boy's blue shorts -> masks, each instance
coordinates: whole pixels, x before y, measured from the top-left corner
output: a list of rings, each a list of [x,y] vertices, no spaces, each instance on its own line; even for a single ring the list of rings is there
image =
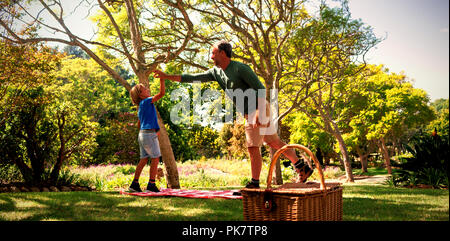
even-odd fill
[[[147,158],[145,157],[155,158],[159,158],[161,155],[159,143],[157,134],[154,132],[146,132],[140,131],[138,136],[138,140],[140,149],[140,159]]]

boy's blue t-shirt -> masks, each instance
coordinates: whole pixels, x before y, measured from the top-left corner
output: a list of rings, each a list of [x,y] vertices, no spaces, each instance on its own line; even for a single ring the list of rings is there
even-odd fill
[[[140,121],[140,129],[154,129],[158,132],[160,128],[158,124],[157,119],[156,109],[153,103],[152,102],[152,97],[150,97],[140,101],[139,106],[138,116]]]

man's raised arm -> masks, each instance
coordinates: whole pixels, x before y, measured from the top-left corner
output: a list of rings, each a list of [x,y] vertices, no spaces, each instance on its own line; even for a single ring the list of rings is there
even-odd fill
[[[154,76],[155,78],[164,79],[164,80],[167,79],[172,81],[179,82],[181,81],[181,75],[169,75],[159,70],[154,70],[153,73],[154,71]]]

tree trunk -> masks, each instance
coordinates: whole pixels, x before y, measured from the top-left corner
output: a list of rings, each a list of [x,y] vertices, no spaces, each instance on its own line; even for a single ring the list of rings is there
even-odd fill
[[[32,184],[36,184],[41,182],[42,176],[44,172],[44,161],[42,156],[42,152],[36,140],[36,130],[37,120],[33,119],[25,127],[25,132],[28,134],[25,140],[26,144],[26,151],[31,164],[32,176]],[[37,111],[33,108],[33,112]],[[35,116],[35,114],[32,115]]]
[[[381,151],[385,160],[386,167],[388,172],[388,174],[392,174],[392,170],[390,162],[390,156],[387,149],[384,138],[380,138],[381,145],[380,146]]]
[[[21,158],[16,158],[15,157],[14,162],[17,166],[19,169],[19,170],[22,175],[23,179],[24,179],[25,183],[32,183],[33,181],[33,171],[30,167],[25,164]]]
[[[160,134],[158,138],[160,145],[162,159],[166,169],[165,176],[167,182],[168,188],[175,189],[179,189],[180,187],[179,180],[179,176],[175,159],[168,134],[161,117],[158,110],[157,112],[158,122],[160,129]]]
[[[368,171],[367,169],[368,165],[368,161],[367,163],[368,155],[370,154],[364,154],[362,150],[360,148],[356,148],[357,154],[358,152],[359,159],[361,163],[361,169],[362,173],[367,173]]]
[[[330,157],[327,153],[325,156],[324,154],[324,166],[328,166],[330,163]]]
[[[59,153],[57,159],[57,160],[54,166],[50,175],[50,182],[55,185],[58,179],[60,170],[61,170],[62,164],[65,158],[64,159],[64,154]]]
[[[61,112],[61,115],[58,115],[58,127],[60,143],[60,146],[56,162],[50,175],[50,180],[52,184],[56,184],[62,164],[65,158],[65,149],[66,141],[64,137],[65,118],[65,114]]]
[[[368,157],[367,153],[366,155],[360,155],[359,157],[361,164],[362,168],[361,166],[362,173],[367,173],[368,171],[367,169],[368,163],[367,159]]]
[[[334,135],[337,140],[338,141],[340,150],[342,154],[344,166],[346,172],[347,182],[354,182],[351,165],[347,149],[343,139],[340,133],[334,133]]]
[[[269,106],[271,114],[271,118],[274,118],[272,110],[271,89],[272,85],[274,82],[272,78],[268,79],[265,79],[266,89],[266,98],[267,104],[268,102],[270,106]],[[275,167],[275,173],[274,184],[277,185],[282,185],[283,183],[282,173],[281,168],[280,160],[277,160]],[[277,127],[277,133],[280,138],[281,123],[280,125],[281,120],[279,120]],[[270,147],[270,160],[272,161],[274,153],[277,151]],[[278,111],[279,106],[278,105],[278,99],[276,99],[276,103],[275,103],[277,111]],[[275,82],[276,86],[274,86],[277,90],[278,88],[278,83],[280,82]],[[269,75],[272,76],[274,75]]]

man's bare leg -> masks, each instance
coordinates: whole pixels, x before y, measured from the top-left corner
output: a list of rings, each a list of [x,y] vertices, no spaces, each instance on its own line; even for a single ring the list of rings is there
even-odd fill
[[[252,178],[256,180],[259,180],[260,178],[260,174],[262,167],[262,159],[259,147],[248,147],[248,150],[251,162],[251,168]]]

